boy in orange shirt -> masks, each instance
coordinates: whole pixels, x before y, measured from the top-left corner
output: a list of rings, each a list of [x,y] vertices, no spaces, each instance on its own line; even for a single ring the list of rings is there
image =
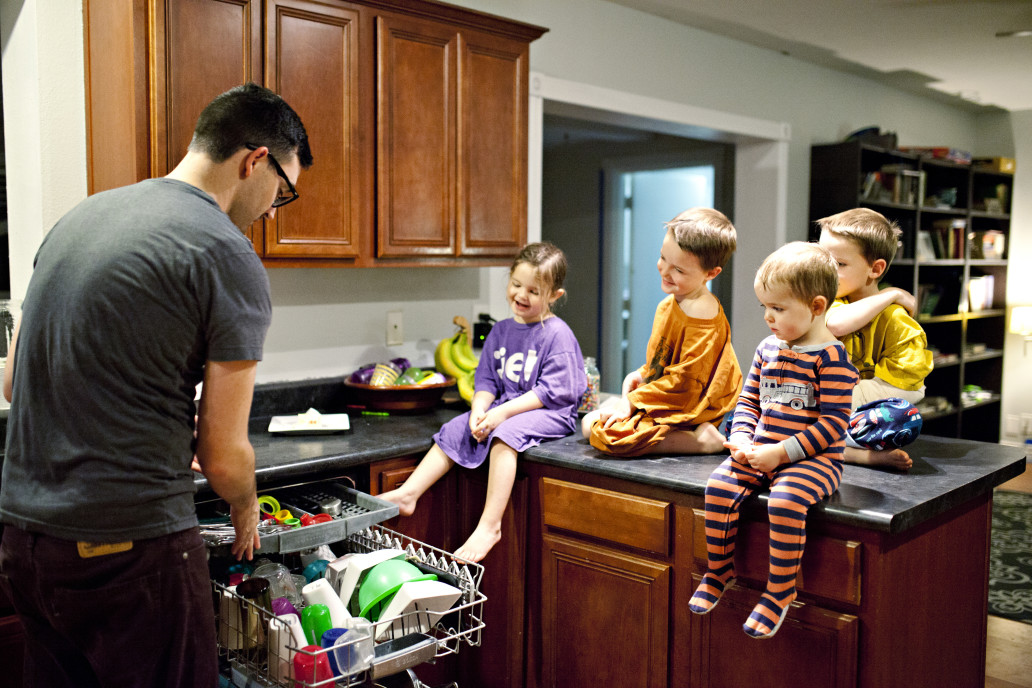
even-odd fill
[[[719,300],[708,291],[707,284],[718,275],[736,248],[736,230],[726,216],[712,208],[694,208],[684,211],[668,223],[657,266],[663,291],[669,295],[657,308],[645,364],[625,377],[619,403],[588,414],[582,422],[582,432],[596,449],[614,456],[629,457],[658,453],[696,454],[721,452],[725,438],[716,426],[734,406],[743,378],[731,343],[730,328]]]

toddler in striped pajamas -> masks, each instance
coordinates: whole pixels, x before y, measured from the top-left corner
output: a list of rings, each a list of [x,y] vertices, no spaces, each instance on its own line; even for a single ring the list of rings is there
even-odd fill
[[[705,493],[708,570],[688,606],[698,615],[711,611],[734,580],[734,550],[740,506],[750,494],[769,486],[767,505],[770,525],[770,569],[765,591],[742,628],[753,638],[770,638],[777,632],[797,594],[796,582],[805,543],[807,509],[836,491],[841,481],[844,440],[850,417],[852,392],[858,376],[842,344],[829,332],[824,319],[837,291],[837,264],[828,251],[816,243],[792,242],[769,255],[758,270],[753,286],[772,334],[760,343],[735,410],[727,446],[731,455],[710,475]]]

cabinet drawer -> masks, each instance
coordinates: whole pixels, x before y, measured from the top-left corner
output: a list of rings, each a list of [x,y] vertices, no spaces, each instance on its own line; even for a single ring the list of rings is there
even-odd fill
[[[861,575],[861,542],[818,536],[808,535],[797,585],[800,590],[810,594],[854,605],[860,605]],[[735,552],[735,566],[737,578],[757,582],[761,587],[766,584],[769,568],[769,529],[767,523],[740,521]],[[701,509],[693,509],[693,556],[704,570],[707,561],[705,523],[705,512]]]
[[[625,546],[667,556],[670,551],[670,542],[672,505],[668,502],[571,483],[550,478],[541,478],[541,493],[544,524],[549,527],[562,529]]]

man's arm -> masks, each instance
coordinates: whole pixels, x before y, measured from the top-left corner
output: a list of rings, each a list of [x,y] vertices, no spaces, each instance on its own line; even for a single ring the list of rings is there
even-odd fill
[[[898,303],[906,309],[912,316],[915,309],[915,299],[909,292],[895,287],[889,287],[871,296],[865,297],[849,303],[838,305],[829,309],[826,321],[829,330],[835,337],[842,337],[858,330],[867,325],[883,310],[893,303]]]
[[[3,396],[9,403],[12,399],[13,381],[15,352],[16,342],[17,342],[21,321],[19,320],[15,325],[5,365],[3,380]]]
[[[253,550],[259,546],[257,528],[259,517],[255,479],[255,454],[248,438],[247,430],[257,366],[257,361],[235,361],[227,362],[207,361],[198,417],[196,457],[203,473],[214,491],[231,505],[231,519],[237,535],[231,552],[239,559],[245,556],[249,561],[253,556]]]

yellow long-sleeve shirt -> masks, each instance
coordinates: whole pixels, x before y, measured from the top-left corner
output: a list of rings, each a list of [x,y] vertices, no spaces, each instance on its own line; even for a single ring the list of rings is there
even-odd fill
[[[852,333],[840,338],[861,380],[877,378],[903,390],[918,390],[923,386],[925,377],[932,371],[932,353],[928,350],[927,337],[920,325],[898,304],[892,304],[883,310],[867,325]],[[832,309],[847,304],[847,300],[839,299],[834,302]]]

